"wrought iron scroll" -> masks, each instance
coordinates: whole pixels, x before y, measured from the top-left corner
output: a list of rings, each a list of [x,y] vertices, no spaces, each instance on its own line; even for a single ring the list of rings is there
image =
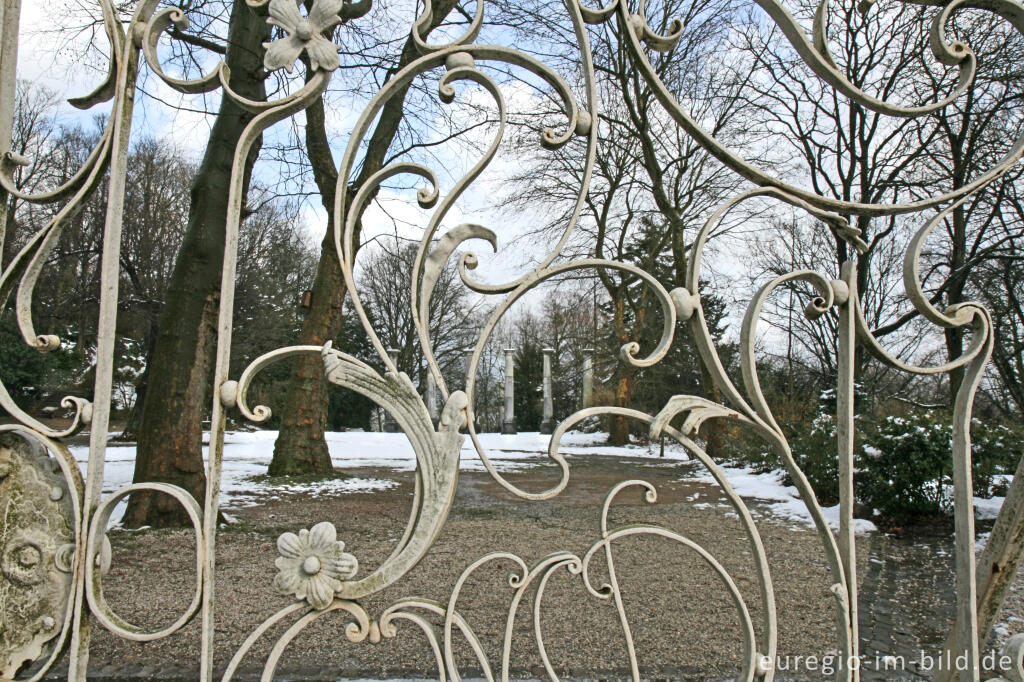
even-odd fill
[[[551,576],[562,569],[580,579],[591,597],[614,603],[634,680],[641,677],[640,661],[616,576],[613,546],[623,537],[658,536],[695,552],[716,574],[734,605],[743,635],[740,680],[773,679],[778,636],[774,587],[762,538],[746,505],[694,437],[702,421],[737,419],[776,449],[813,517],[831,573],[841,654],[857,657],[858,605],[853,517],[853,355],[858,346],[905,373],[940,374],[963,368],[965,377],[956,399],[953,445],[957,565],[958,649],[969,656],[963,679],[980,680],[969,428],[972,402],[993,344],[989,313],[975,302],[940,311],[928,301],[918,273],[922,248],[944,215],[1016,164],[1024,153],[1024,137],[1016,139],[1005,157],[960,189],[906,204],[862,204],[827,198],[791,185],[747,161],[702,129],[659,78],[646,52],[671,49],[685,28],[678,22],[663,36],[648,26],[643,0],[634,14],[627,0],[613,0],[598,8],[567,0],[564,15],[574,28],[585,87],[583,103],[557,71],[514,48],[478,43],[487,3],[481,0],[462,35],[443,45],[429,42],[431,0],[410,29],[420,56],[388,80],[356,122],[339,169],[333,236],[352,305],[379,356],[384,373],[327,345],[281,348],[254,361],[237,379],[229,375],[234,286],[245,157],[263,130],[303,110],[326,89],[339,60],[323,31],[368,11],[369,1],[315,0],[306,16],[293,0],[245,0],[285,34],[267,47],[265,67],[290,71],[304,50],[315,73],[302,88],[273,102],[250,101],[233,92],[223,63],[198,79],[183,80],[164,72],[156,48],[171,28],[186,29],[188,17],[180,8],[158,9],[158,0],[142,0],[125,22],[110,0],[98,0],[110,49],[109,76],[94,92],[71,102],[81,108],[112,100],[110,120],[84,165],[63,187],[35,196],[18,191],[11,170],[27,161],[8,151],[0,161],[0,188],[30,203],[61,203],[61,208],[0,273],[0,299],[13,301],[23,341],[42,353],[59,347],[59,338],[37,332],[32,317],[33,290],[66,221],[110,174],[103,249],[94,400],[64,399],[76,413],[69,429],[53,430],[23,411],[0,383],[0,405],[18,423],[2,427],[33,446],[0,451],[0,484],[15,467],[49,466],[53,519],[64,519],[68,543],[5,527],[2,541],[17,544],[4,570],[11,581],[53,580],[48,611],[16,650],[6,641],[0,679],[13,679],[24,663],[35,662],[26,679],[40,680],[67,650],[70,680],[86,680],[91,623],[136,642],[161,639],[202,618],[200,679],[213,681],[213,578],[226,412],[233,409],[256,424],[270,417],[268,407],[248,404],[249,385],[263,369],[290,356],[318,353],[330,382],[373,399],[401,425],[417,453],[416,489],[407,529],[392,554],[377,567],[360,567],[329,521],[280,537],[276,588],[296,599],[255,629],[232,658],[222,679],[228,682],[256,642],[276,626],[288,624],[265,662],[263,680],[272,680],[282,654],[308,625],[337,610],[352,616],[345,635],[352,642],[398,637],[400,620],[417,626],[435,655],[440,680],[462,677],[452,650],[456,636],[468,642],[488,680],[509,678],[515,616],[532,594],[534,641],[549,677],[558,679],[545,648],[542,620],[544,592]],[[201,503],[176,486],[143,482],[103,496],[102,486],[112,387],[120,241],[133,106],[141,67],[180,93],[221,92],[255,115],[235,151],[221,289],[207,496]],[[588,407],[562,421],[551,438],[549,453],[561,474],[545,491],[525,491],[497,472],[477,434],[472,412],[476,373],[485,345],[508,310],[534,288],[569,271],[616,269],[643,279],[657,295],[665,322],[659,343],[645,355],[635,343],[621,348],[621,361],[640,368],[656,364],[669,352],[678,323],[687,324],[724,400],[722,405],[697,396],[675,396],[655,415],[614,407]],[[360,600],[398,582],[432,549],[455,497],[461,447],[466,434],[493,480],[515,495],[538,502],[560,495],[569,481],[570,466],[558,448],[566,431],[595,414],[621,416],[649,425],[652,436],[673,438],[707,468],[741,521],[757,570],[760,623],[755,620],[729,572],[710,551],[671,529],[648,524],[609,528],[607,511],[618,494],[636,487],[654,504],[657,492],[647,481],[627,480],[609,491],[601,511],[598,537],[583,555],[563,551],[532,564],[512,552],[489,554],[468,564],[446,603],[409,598],[371,614]],[[566,261],[561,255],[579,220],[589,188],[598,143],[596,83],[587,25],[614,21],[638,71],[677,125],[755,187],[727,201],[709,218],[692,247],[689,282],[669,292],[653,276],[628,263],[592,258]],[[701,266],[707,239],[730,211],[755,198],[783,202],[824,222],[855,249],[866,248],[857,229],[840,215],[883,216],[937,210],[917,233],[905,255],[905,289],[917,310],[936,327],[970,329],[971,345],[958,360],[935,367],[912,366],[889,354],[871,333],[859,307],[854,262],[845,263],[837,280],[814,271],[791,272],[765,284],[751,300],[742,325],[739,384],[727,374],[708,329],[701,303]],[[531,270],[510,282],[486,283],[473,278],[477,255],[459,251],[468,240],[484,240],[500,251],[499,235],[483,225],[465,224],[440,231],[454,204],[492,162],[503,140],[507,115],[502,88],[479,64],[515,66],[545,82],[562,106],[561,127],[544,131],[536,143],[555,150],[579,135],[586,145],[575,208],[555,246]],[[838,439],[840,528],[833,533],[761,389],[754,354],[754,335],[764,302],[777,288],[793,280],[803,280],[818,292],[805,311],[812,318],[835,313],[839,322]],[[425,184],[416,197],[421,208],[431,211],[412,267],[411,310],[425,359],[445,404],[436,428],[411,380],[399,371],[377,335],[359,297],[353,237],[361,210],[382,183],[397,175],[416,176]],[[112,611],[103,594],[103,576],[110,557],[104,533],[112,510],[121,499],[140,489],[159,490],[177,499],[191,518],[198,555],[194,596],[172,625],[151,632]],[[492,97],[499,116],[498,131],[480,160],[448,189],[425,165],[398,161],[377,172],[351,200],[345,190],[370,127],[383,106],[422,74],[441,69],[438,98],[450,104],[458,81],[474,82]],[[756,0],[811,69],[840,94],[870,109],[898,117],[925,115],[955,100],[971,87],[977,60],[967,44],[948,41],[943,28],[953,13],[970,6],[994,12],[1024,32],[1024,6],[1015,0],[939,2],[929,41],[936,60],[959,69],[958,83],[948,95],[923,107],[904,107],[879,100],[850,83],[831,58],[825,37],[829,0],[822,0],[810,36],[776,0]],[[474,345],[465,387],[448,385],[433,354],[427,310],[442,268],[455,256],[463,285],[498,302]],[[490,660],[459,603],[460,589],[479,567],[501,558],[519,567],[508,579],[510,602],[500,664]],[[1,124],[9,126],[20,0],[3,0],[0,57]],[[61,439],[90,426],[89,469],[84,477]],[[1007,649],[1016,664],[1007,679],[1024,682],[1024,643],[1015,639]],[[596,586],[589,567],[601,555],[609,581]],[[840,667],[838,679],[857,680],[857,669]],[[47,574],[31,572],[41,558]],[[669,424],[683,414],[681,429]]]

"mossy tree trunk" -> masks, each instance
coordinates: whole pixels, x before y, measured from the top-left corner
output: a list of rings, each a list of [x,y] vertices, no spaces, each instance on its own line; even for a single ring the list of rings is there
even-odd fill
[[[134,483],[156,481],[174,484],[190,492],[198,500],[203,500],[206,483],[202,455],[202,420],[209,393],[211,360],[216,341],[216,328],[233,156],[243,131],[254,116],[224,96],[210,136],[203,160],[192,186],[187,232],[177,258],[160,319],[143,409],[134,476]],[[242,96],[254,100],[266,100],[265,73],[262,63],[263,43],[269,39],[269,27],[264,16],[257,15],[243,0],[235,0],[232,7],[225,60],[231,71],[231,87]],[[188,524],[188,517],[177,502],[159,493],[142,492],[131,495],[125,517],[126,526],[168,527]],[[261,145],[257,141],[246,162],[244,187],[247,191],[251,170]]]

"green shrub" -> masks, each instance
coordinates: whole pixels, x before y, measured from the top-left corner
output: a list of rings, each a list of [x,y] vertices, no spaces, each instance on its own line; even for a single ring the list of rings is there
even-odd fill
[[[860,414],[856,417],[855,488],[858,503],[867,507],[877,516],[898,519],[949,513],[952,509],[952,418],[947,412],[917,410],[901,416]],[[835,402],[831,395],[825,394],[814,417],[801,423],[786,425],[793,456],[823,505],[830,506],[838,502],[838,462],[836,440]],[[975,420],[972,424],[972,474],[975,496],[986,497],[1005,493],[1004,476],[1013,472],[1024,451],[1024,433],[1004,425],[991,425]],[[735,452],[737,460],[760,471],[783,467],[780,457],[764,448],[749,445]]]
[[[838,502],[838,460],[836,444],[836,420],[835,415],[819,411],[806,427],[793,429],[795,433],[790,442],[793,458],[808,480],[821,504],[831,506]],[[792,482],[787,475],[787,483]]]
[[[866,426],[863,441],[856,453],[855,485],[858,498],[882,516],[897,517],[943,513],[951,510],[951,426],[938,415],[920,412],[907,417],[887,416]]]

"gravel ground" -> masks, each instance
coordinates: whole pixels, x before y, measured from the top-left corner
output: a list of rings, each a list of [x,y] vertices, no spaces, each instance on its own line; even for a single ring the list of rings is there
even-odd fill
[[[695,464],[575,456],[569,489],[551,501],[525,502],[504,491],[485,474],[463,473],[450,519],[430,554],[400,582],[364,603],[373,618],[397,599],[413,596],[445,601],[465,566],[491,551],[514,551],[530,564],[553,552],[568,550],[582,555],[599,535],[600,504],[611,487],[627,478],[643,478],[658,487],[658,503],[646,504],[639,490],[622,492],[611,510],[610,526],[641,522],[661,524],[694,540],[718,558],[734,577],[757,626],[762,617],[753,562],[741,525],[709,485],[680,480]],[[276,594],[272,586],[277,536],[330,519],[350,552],[358,556],[362,576],[386,558],[403,531],[413,494],[412,473],[384,472],[400,485],[387,491],[331,497],[288,495],[231,513],[240,521],[219,531],[216,583],[215,667],[222,670],[249,632],[292,600]],[[725,679],[739,671],[742,640],[735,608],[717,577],[695,554],[663,539],[628,538],[616,545],[616,566],[644,678]],[[777,606],[780,656],[821,656],[834,650],[836,639],[831,585],[817,534],[759,513],[754,509],[772,571]],[[111,532],[115,563],[104,583],[108,600],[119,615],[151,629],[172,622],[191,598],[194,579],[194,539],[190,533],[174,531]],[[348,642],[343,635],[348,615],[338,611],[312,624],[288,649],[279,668],[283,679],[416,678],[438,676],[432,654],[419,628],[402,621],[397,637],[377,644]],[[579,578],[559,571],[547,587],[542,614],[545,645],[556,672],[563,677],[620,678],[630,673],[615,609],[608,602],[588,596]],[[199,619],[165,640],[141,644],[124,641],[97,627],[91,650],[91,677],[115,677],[118,670],[132,670],[136,679],[194,679],[199,657]],[[458,604],[480,638],[495,668],[500,668],[501,640],[512,590],[507,581],[513,563],[489,563],[468,581]],[[924,647],[942,630],[949,596],[932,584],[948,569],[946,560],[918,569],[920,576],[935,575],[925,603],[909,605],[906,624]],[[511,667],[515,677],[545,677],[530,625],[531,605],[524,604],[517,619]],[[541,466],[508,476],[527,490],[543,489],[558,477],[554,467]],[[261,640],[244,662],[242,679],[256,677],[282,627]],[[465,677],[482,674],[464,641],[456,637],[455,656]],[[861,581],[871,575],[872,535],[858,538]],[[864,589],[876,605],[899,596],[870,583]],[[1013,613],[1024,613],[1024,590],[1017,589],[1006,607]],[[382,477],[381,470],[351,470],[351,475]],[[593,576],[602,581],[603,561]]]

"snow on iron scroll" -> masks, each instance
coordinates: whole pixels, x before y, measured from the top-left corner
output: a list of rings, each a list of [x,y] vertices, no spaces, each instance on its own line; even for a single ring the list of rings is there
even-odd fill
[[[452,651],[455,635],[465,638],[489,680],[496,671],[458,602],[463,583],[481,566],[500,559],[518,566],[508,580],[511,598],[499,676],[508,679],[513,623],[520,604],[533,593],[533,633],[546,672],[558,679],[546,654],[540,616],[546,581],[558,569],[580,577],[591,596],[610,601],[616,607],[634,679],[641,677],[638,658],[614,568],[613,541],[637,533],[662,537],[694,550],[717,574],[733,601],[744,633],[741,679],[773,679],[777,637],[774,591],[764,547],[747,507],[693,437],[707,419],[737,419],[760,434],[779,452],[814,520],[832,573],[841,654],[857,656],[857,599],[852,521],[852,352],[857,342],[882,361],[908,372],[934,374],[964,368],[966,377],[956,401],[954,456],[957,538],[959,646],[972,665],[962,678],[979,680],[969,448],[970,406],[993,342],[988,313],[972,302],[942,312],[927,302],[917,270],[922,246],[947,212],[1017,162],[1024,151],[1024,139],[1017,139],[1005,159],[956,192],[902,205],[860,204],[828,199],[782,182],[724,147],[698,125],[657,77],[645,49],[669,50],[685,28],[677,22],[668,35],[657,35],[647,24],[642,0],[635,15],[624,0],[594,8],[569,0],[566,11],[578,38],[588,106],[581,109],[566,81],[544,64],[512,48],[478,44],[486,2],[480,0],[464,34],[447,44],[428,43],[430,0],[411,29],[420,56],[386,82],[357,121],[338,174],[340,185],[351,176],[361,143],[384,104],[420,74],[443,67],[438,97],[453,103],[456,82],[473,82],[491,95],[500,115],[499,131],[481,159],[445,193],[431,168],[398,161],[377,172],[350,201],[341,185],[335,210],[334,241],[356,312],[387,371],[382,375],[364,362],[327,346],[282,348],[256,359],[235,382],[228,376],[237,238],[242,202],[242,163],[256,137],[269,126],[304,109],[326,88],[339,60],[325,33],[347,15],[368,11],[368,3],[315,0],[305,15],[294,0],[245,0],[284,34],[267,45],[265,67],[291,71],[303,51],[315,73],[301,89],[272,102],[249,101],[231,90],[223,63],[199,79],[181,80],[165,73],[156,52],[160,38],[172,28],[186,29],[188,16],[176,7],[157,11],[157,0],[141,1],[126,27],[109,0],[100,0],[111,57],[108,78],[93,94],[72,102],[84,108],[113,99],[115,108],[92,155],[68,184],[44,195],[25,196],[13,186],[12,168],[26,161],[8,152],[0,163],[0,183],[6,190],[35,203],[68,201],[52,221],[31,238],[0,276],[0,297],[15,292],[18,325],[27,344],[44,352],[59,346],[59,338],[36,334],[30,313],[33,288],[68,216],[98,187],[106,169],[111,175],[102,277],[103,288],[94,401],[65,399],[76,412],[71,428],[55,431],[23,412],[0,383],[0,403],[19,424],[0,428],[15,432],[37,446],[0,449],[0,485],[22,471],[45,483],[35,493],[65,525],[63,537],[20,526],[13,541],[5,531],[0,567],[11,584],[38,595],[39,614],[0,633],[5,680],[27,662],[39,660],[29,679],[41,679],[66,649],[70,649],[69,679],[84,679],[88,656],[88,619],[93,618],[119,636],[141,642],[167,637],[202,613],[201,680],[213,680],[213,577],[225,410],[236,409],[256,423],[271,416],[268,407],[248,407],[245,394],[261,369],[299,353],[320,353],[330,382],[365,395],[390,412],[414,445],[417,487],[407,529],[389,558],[357,579],[359,565],[330,521],[280,536],[275,587],[296,599],[253,631],[233,657],[222,679],[229,681],[254,644],[275,625],[291,622],[266,659],[263,679],[271,680],[283,652],[305,627],[332,611],[343,611],[355,620],[345,629],[348,640],[373,642],[398,635],[396,620],[416,624],[434,652],[441,679],[461,677]],[[104,498],[101,488],[112,379],[123,185],[140,53],[160,80],[184,94],[220,90],[255,115],[236,150],[222,282],[207,498],[201,505],[176,486],[154,483],[131,485]],[[495,470],[477,436],[471,413],[476,371],[484,346],[504,313],[529,290],[567,271],[619,269],[641,278],[657,293],[664,319],[663,337],[647,357],[635,343],[623,347],[620,360],[641,368],[660,362],[671,346],[677,321],[686,322],[728,407],[696,396],[676,396],[656,416],[615,406],[587,408],[563,420],[552,437],[548,455],[561,467],[560,480],[540,493],[522,490]],[[757,567],[761,620],[759,642],[751,615],[731,576],[709,551],[676,532],[653,524],[608,528],[609,505],[623,490],[637,488],[653,504],[657,491],[646,481],[623,481],[607,494],[599,522],[600,535],[582,556],[565,551],[530,564],[513,553],[496,552],[469,562],[445,604],[419,599],[399,600],[374,618],[358,600],[397,582],[430,550],[446,519],[455,492],[460,451],[466,432],[489,474],[508,491],[529,500],[551,499],[566,488],[570,468],[558,449],[561,437],[578,422],[595,415],[618,415],[649,424],[652,436],[672,436],[706,466],[741,519]],[[615,20],[637,68],[673,120],[724,163],[759,187],[725,202],[704,226],[692,248],[690,282],[668,292],[649,274],[627,263],[595,259],[559,261],[586,198],[597,145],[596,85],[586,26]],[[887,353],[870,333],[859,308],[853,264],[845,265],[838,280],[808,270],[790,273],[765,284],[748,306],[741,334],[742,383],[728,377],[703,317],[698,284],[706,239],[730,210],[755,197],[775,199],[816,217],[857,248],[864,248],[858,231],[837,213],[879,216],[943,208],[919,230],[905,257],[906,292],[922,315],[940,327],[970,327],[973,342],[961,359],[938,367],[911,367]],[[588,141],[576,207],[556,245],[533,270],[512,281],[493,285],[472,279],[475,254],[462,252],[458,266],[463,283],[477,293],[503,297],[478,337],[462,391],[446,385],[432,351],[426,311],[441,270],[467,239],[484,239],[498,250],[498,235],[482,225],[462,224],[441,233],[440,224],[461,195],[494,159],[504,132],[507,111],[500,86],[476,65],[490,61],[532,71],[559,96],[566,119],[562,133],[545,129],[539,143],[557,149],[578,134]],[[811,317],[837,313],[840,332],[839,424],[841,528],[833,534],[759,387],[752,337],[763,303],[774,289],[799,278],[819,292],[806,311]],[[384,181],[399,174],[419,176],[427,184],[416,196],[421,208],[434,209],[413,263],[411,310],[425,359],[445,403],[436,430],[414,385],[394,364],[371,325],[355,286],[352,238],[360,211]],[[102,576],[110,561],[105,528],[116,502],[139,489],[159,490],[175,497],[187,510],[195,528],[197,572],[194,599],[175,622],[157,632],[135,626],[111,610],[103,597]],[[757,0],[816,74],[849,99],[892,116],[922,116],[956,99],[970,87],[976,60],[967,45],[947,41],[942,26],[965,2],[946,3],[932,26],[931,47],[938,61],[960,67],[960,81],[949,97],[923,107],[901,107],[878,100],[849,83],[834,65],[825,38],[827,3],[823,1],[810,38],[774,0]],[[85,479],[61,439],[92,424],[88,475]],[[1023,30],[1024,7],[1012,0],[994,0],[986,6]],[[1016,663],[1006,679],[1024,682],[1020,639],[1007,648]],[[600,552],[609,582],[594,585],[588,568]],[[843,668],[839,679],[857,679],[857,670]],[[679,430],[669,425],[683,414]]]

